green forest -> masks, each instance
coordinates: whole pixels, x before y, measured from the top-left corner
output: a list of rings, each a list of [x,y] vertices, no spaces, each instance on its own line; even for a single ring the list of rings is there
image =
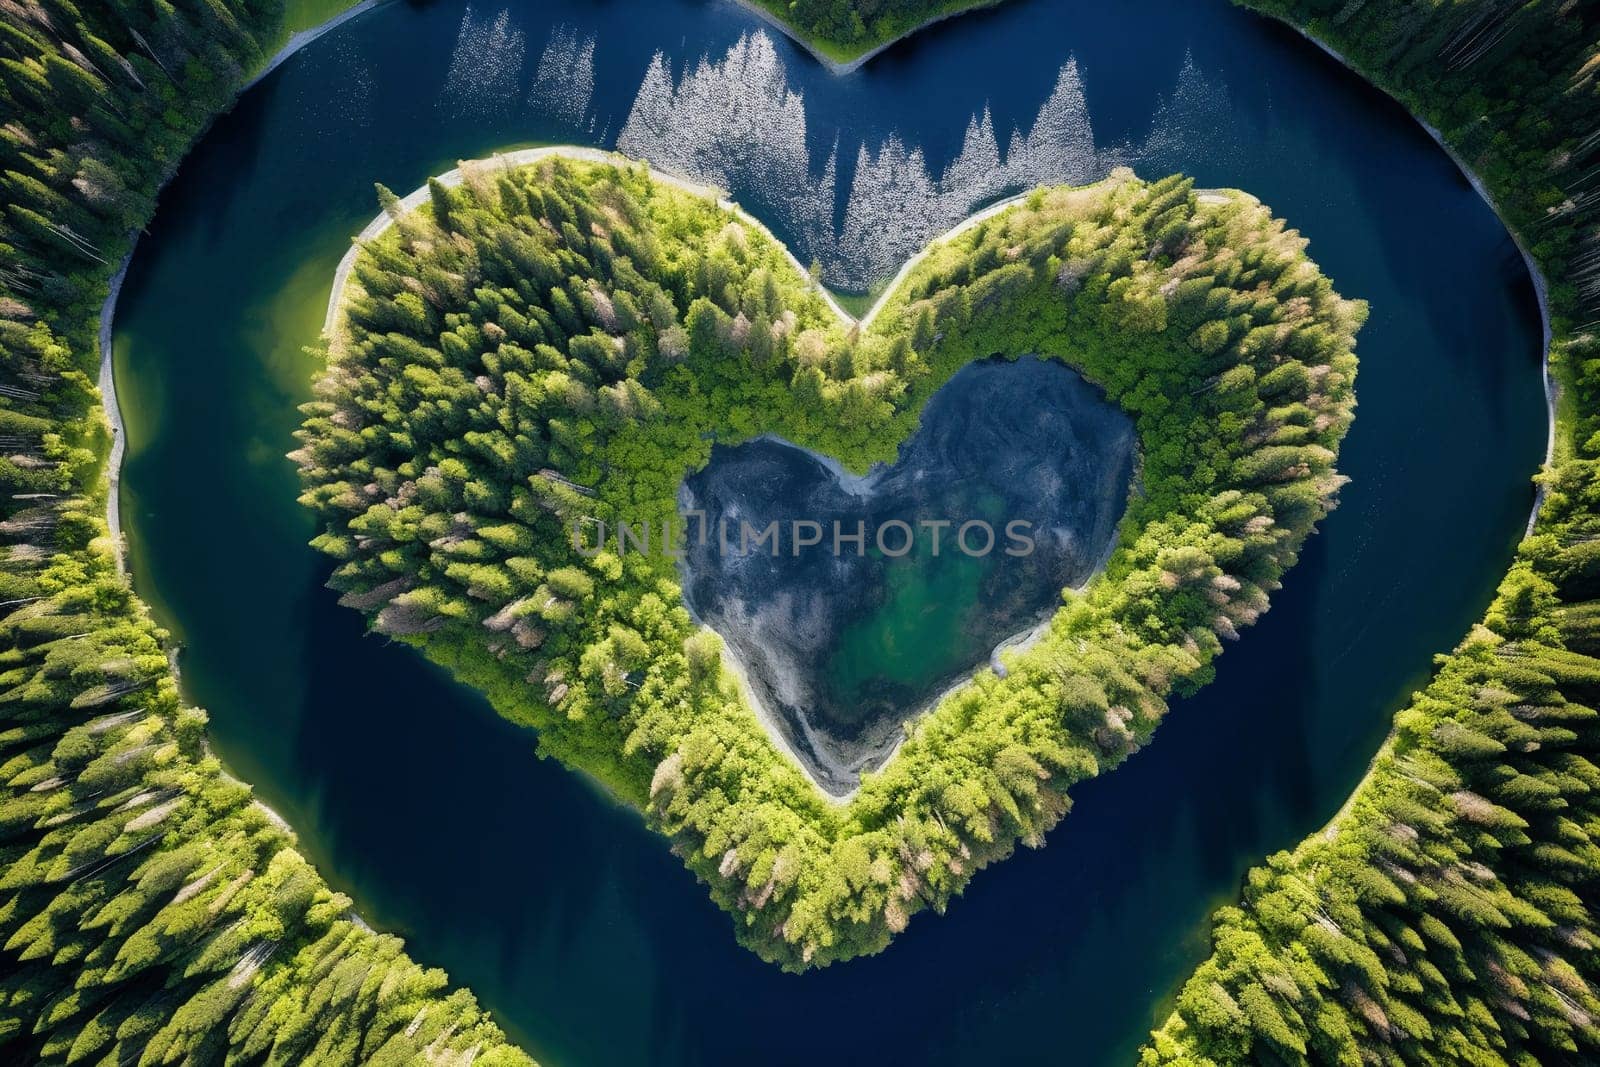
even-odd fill
[[[0,5],[0,438],[0,952],[0,1057],[21,1062],[526,1062],[468,997],[408,959],[396,939],[368,931],[293,849],[293,840],[205,750],[203,711],[182,705],[167,660],[168,646],[120,573],[103,517],[108,439],[94,386],[98,317],[108,283],[186,148],[287,32],[274,3],[20,0]],[[1488,188],[1550,282],[1562,432],[1539,526],[1486,618],[1404,712],[1366,782],[1328,830],[1250,874],[1239,903],[1217,914],[1214,957],[1196,972],[1144,1054],[1148,1062],[1582,1062],[1596,1057],[1593,808],[1600,645],[1596,643],[1600,354],[1590,332],[1600,317],[1600,221],[1588,176],[1596,165],[1597,26],[1593,4],[1485,0],[1250,0],[1249,5],[1313,31],[1441,131]],[[1091,664],[1102,687],[1073,686],[1070,730],[1029,717],[1030,734],[985,772],[933,783],[973,814],[1011,797],[997,827],[978,816],[948,832],[963,844],[932,864],[943,835],[885,859],[885,823],[862,831],[796,920],[811,941],[838,925],[869,947],[910,910],[882,911],[885,869],[904,874],[916,907],[942,904],[975,866],[1004,853],[1025,821],[1042,828],[1064,784],[1134,746],[1160,712],[1157,686],[1204,680],[1175,659],[1166,678],[1113,676],[1122,648]],[[771,747],[729,752],[722,736],[700,735],[642,780],[655,824],[692,846],[691,862],[730,908],[769,919],[766,806],[718,838],[706,835],[727,795],[689,805],[693,781]],[[890,359],[900,336],[911,374],[875,396],[848,332],[812,308],[821,338],[818,408],[860,396],[893,437],[963,343],[951,329],[930,362],[915,344],[921,316],[866,339],[873,359]],[[994,244],[981,271],[963,250],[903,306],[938,290],[970,291],[1077,307],[1066,257],[1053,282],[1022,279],[1045,235],[1032,234],[1021,271],[1002,274],[1011,245]],[[768,9],[856,55],[939,9],[838,3]],[[633,647],[620,629],[604,652],[555,685],[598,720]],[[602,361],[614,390],[568,373],[613,429],[605,444],[658,441],[626,406],[637,377]],[[1153,314],[1157,304],[1129,273],[1115,305],[1102,300],[1079,323]],[[1186,612],[1217,593],[1182,556],[1145,595],[1164,607],[1166,573],[1190,594]],[[652,752],[599,746],[571,759],[590,767],[650,767]],[[706,687],[717,651],[703,642],[680,652],[687,685]],[[1143,570],[1134,536],[1162,524],[1153,502],[1128,529],[1120,576]],[[1220,617],[1238,626],[1242,587],[1195,637],[1196,651],[1213,650]],[[882,775],[874,814],[927,798]],[[583,509],[595,499],[547,478],[539,501]],[[1068,765],[1028,765],[1029,747],[1061,735]],[[483,637],[459,646],[465,669],[495,670]],[[509,619],[502,648],[520,657],[531,623]],[[1110,256],[1152,271],[1154,242]],[[804,287],[779,285],[779,307],[804,313]],[[594,464],[602,454],[580,436],[559,444]],[[833,440],[828,446],[862,461],[871,445]],[[825,440],[822,424],[787,427],[798,439]],[[863,909],[841,925],[830,908],[848,899]],[[1091,627],[1104,617],[1076,603],[1065,612]],[[670,735],[664,721],[640,732],[640,743]],[[799,819],[771,824],[775,834],[798,833]],[[638,381],[660,403],[672,391]],[[562,734],[579,745],[581,718]],[[575,640],[555,627],[541,641]]]
[[[219,1062],[228,1057],[262,1063],[527,1062],[465,992],[451,992],[444,975],[407,959],[399,939],[370,931],[294,849],[293,837],[206,751],[204,711],[182,704],[164,640],[121,574],[105,524],[107,432],[95,386],[100,306],[134,231],[151,216],[155,194],[194,138],[284,34],[275,5],[199,0],[157,4],[26,0],[0,6],[0,316],[0,558],[0,1058],[8,1062],[101,1063]]]
[[[1004,0],[747,0],[752,4],[770,13],[792,34],[834,61],[848,61],[861,56],[934,20],[974,9],[996,5]]]
[[[1600,603],[1600,347],[1591,331],[1600,319],[1600,200],[1589,187],[1600,156],[1600,51],[1594,6],[1465,2],[1300,3],[1263,0],[1250,4],[1311,30],[1432,124],[1490,189],[1501,212],[1547,277],[1554,338],[1549,358],[1561,392],[1555,464],[1541,477],[1547,495],[1539,520],[1486,616],[1396,719],[1394,732],[1348,805],[1323,832],[1249,873],[1240,902],[1214,916],[1213,955],[1183,986],[1171,1016],[1144,1051],[1144,1063],[1591,1063],[1600,1053],[1600,931],[1595,914],[1600,885],[1600,721]]]
[[[331,584],[382,633],[415,643],[514,720],[537,728],[540,751],[591,773],[646,814],[735,919],[740,939],[765,958],[795,970],[878,951],[921,909],[941,910],[978,869],[1043,836],[1068,811],[1070,785],[1114,766],[1149,739],[1172,694],[1203,684],[1221,644],[1255,619],[1342,482],[1332,464],[1354,408],[1354,338],[1366,306],[1340,298],[1304,254],[1304,241],[1243,193],[1197,193],[1180,176],[1146,184],[1124,171],[1093,187],[1044,189],[934,248],[904,279],[866,330],[840,320],[767,233],[726,208],[652,178],[643,167],[554,158],[524,166],[468,165],[459,189],[431,182],[429,202],[408,215],[380,188],[395,223],[359,253],[296,458],[325,531],[314,543],[340,562]],[[722,667],[715,633],[691,626],[670,558],[578,552],[569,531],[583,523],[669,520],[682,476],[706,464],[712,446],[773,432],[859,469],[894,456],[928,396],[970,360],[1032,353],[1063,357],[1134,417],[1141,442],[1141,483],[1106,574],[1066,601],[1042,641],[914,722],[899,753],[844,806],[833,806],[772,743]]]

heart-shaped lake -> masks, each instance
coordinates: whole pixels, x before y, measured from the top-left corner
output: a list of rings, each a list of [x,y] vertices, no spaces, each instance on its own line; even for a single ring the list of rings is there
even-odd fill
[[[969,364],[933,396],[894,466],[877,465],[863,477],[849,473],[830,459],[771,436],[713,451],[711,462],[686,480],[679,500],[687,535],[682,567],[685,596],[696,616],[720,634],[767,726],[828,793],[846,795],[893,751],[907,721],[1009,641],[1024,637],[1059,606],[1063,588],[1084,585],[1113,548],[1133,472],[1136,436],[1133,421],[1084,378],[1057,361],[1025,357]]]

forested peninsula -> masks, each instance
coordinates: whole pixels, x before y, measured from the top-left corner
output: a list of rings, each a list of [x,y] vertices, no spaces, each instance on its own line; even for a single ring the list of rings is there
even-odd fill
[[[588,772],[643,812],[736,920],[739,938],[764,958],[797,970],[880,950],[923,908],[941,910],[978,869],[1043,836],[1067,812],[1070,785],[1112,767],[1148,740],[1173,694],[1203,684],[1222,642],[1253,621],[1342,482],[1332,464],[1354,408],[1354,336],[1366,307],[1340,298],[1304,254],[1304,241],[1244,193],[1198,193],[1180,176],[1146,184],[1125,170],[1092,187],[1044,189],[933,246],[884,299],[866,329],[841,317],[770,236],[737,213],[623,160],[601,163],[587,153],[516,166],[492,161],[462,166],[459,187],[430,182],[428,201],[410,212],[380,187],[394,224],[359,252],[295,457],[325,531],[314,544],[340,561],[331,583],[383,633],[411,642],[538,734],[540,751]],[[716,634],[690,624],[672,562],[658,555],[578,552],[573,525],[672,520],[682,476],[704,465],[713,445],[772,433],[861,469],[892,458],[931,392],[971,360],[1026,354],[1065,359],[1132,416],[1142,445],[1142,493],[1128,505],[1120,545],[1101,577],[1066,600],[1040,641],[911,723],[900,751],[843,805],[831,804],[765,734],[723,666]]]
[[[1600,157],[1600,26],[1588,5],[1254,0],[1249,4],[1308,30],[1431,124],[1479,179],[1548,282],[1552,372],[1560,391],[1553,461],[1541,478],[1545,502],[1490,610],[1407,708],[1355,794],[1325,830],[1248,874],[1241,901],[1216,913],[1212,955],[1182,987],[1173,1014],[1145,1048],[1143,1063],[1422,1063],[1525,1064],[1593,1061],[1600,1053],[1600,928],[1595,917],[1600,888],[1600,729],[1595,710],[1600,697],[1600,406],[1600,201],[1592,182]]]

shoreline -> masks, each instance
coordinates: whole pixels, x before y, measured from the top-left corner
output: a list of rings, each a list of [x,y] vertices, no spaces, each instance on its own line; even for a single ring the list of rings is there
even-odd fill
[[[753,0],[730,0],[735,4],[758,18],[790,40],[810,55],[832,75],[842,77],[853,73],[877,56],[905,40],[936,24],[976,11],[1000,6],[1006,0],[979,0],[968,6],[933,15],[850,60],[838,60],[821,51],[819,47],[774,13]]]
[[[127,548],[120,515],[120,477],[126,453],[126,426],[116,389],[113,346],[116,305],[143,232],[143,228],[133,230],[125,253],[107,284],[107,294],[101,305],[96,341],[99,348],[99,367],[96,381],[102,413],[110,432],[111,443],[107,457],[105,518],[116,571],[121,576],[130,577]],[[389,2],[389,0],[364,0],[315,27],[295,32],[259,71],[234,91],[229,109],[248,91],[299,51],[351,19]],[[299,838],[289,821],[260,796],[253,784],[236,777],[223,762],[220,769],[225,779],[243,785],[250,793],[250,803],[263,814],[268,822],[288,838],[288,847],[299,853]],[[218,111],[195,135],[188,149],[156,188],[154,200],[156,204],[190,152],[226,110]],[[174,683],[181,693],[182,686],[176,648],[169,648],[167,659]],[[365,931],[373,929],[359,914],[353,901],[345,916]],[[207,756],[214,755],[208,729],[202,743]]]
[[[1548,493],[1548,487],[1542,479],[1554,463],[1557,444],[1558,424],[1559,384],[1552,377],[1550,363],[1553,335],[1548,282],[1521,235],[1510,222],[1483,180],[1445,138],[1441,131],[1411,109],[1406,102],[1375,82],[1337,50],[1308,30],[1275,16],[1267,15],[1275,22],[1290,29],[1396,104],[1421,127],[1446,154],[1505,229],[1522,258],[1533,285],[1540,315],[1542,332],[1541,373],[1546,405],[1547,429],[1546,453],[1535,481],[1534,500],[1524,534],[1524,539],[1533,535]]]
[[[651,179],[680,191],[712,201],[773,242],[802,277],[809,277],[809,271],[783,240],[718,188],[661,170],[647,160],[635,158],[613,150],[574,145],[546,145],[462,161],[456,167],[432,177],[451,189],[463,184],[462,166],[498,164],[510,168],[525,166],[550,158],[565,158],[622,168],[643,166]],[[867,329],[913,269],[937,248],[1031,196],[1031,190],[1002,199],[975,212],[928,241],[923,248],[905,262],[859,319],[846,310],[826,286],[811,280],[810,285],[847,329]],[[322,330],[323,337],[331,342],[335,337],[345,289],[362,245],[386,232],[396,221],[382,210],[352,240],[352,244],[336,267]],[[411,212],[429,199],[427,182],[397,201],[402,212]],[[1071,188],[1088,189],[1121,179],[1114,175]],[[1248,195],[1229,190],[1223,195]]]
[[[1338,837],[1343,824],[1355,807],[1368,784],[1374,777],[1385,760],[1392,756],[1396,735],[1392,730],[1385,738],[1368,764],[1357,784],[1331,818],[1318,830],[1306,838],[1296,850],[1308,843],[1319,838],[1325,841],[1333,841]]]
[[[125,455],[126,430],[115,387],[112,343],[115,308],[138,242],[137,233],[108,285],[108,294],[101,307],[97,340],[100,356],[97,386],[100,393],[101,409],[110,431],[111,441],[106,467],[106,490],[105,517],[117,574],[127,575],[126,547],[120,519],[120,474]]]
[[[141,227],[131,233],[128,247],[117,269],[108,281],[107,294],[101,306],[97,340],[100,356],[96,385],[101,397],[101,408],[111,433],[111,445],[107,460],[107,493],[105,516],[117,572],[120,576],[128,574],[127,550],[120,515],[120,477],[126,449],[126,427],[116,390],[113,354],[114,316],[120,293],[143,232]],[[196,133],[188,148],[156,189],[153,202],[158,205],[161,195],[193,148],[209,131],[215,120],[237,103],[238,99],[299,51],[346,22],[384,4],[390,0],[363,0],[317,26],[293,33],[261,69],[234,90],[229,107],[217,113]]]
[[[362,0],[318,25],[292,33],[281,48],[269,58],[266,64],[248,80],[238,87],[234,94],[235,100],[274,71],[293,55],[316,40],[354,18],[384,4],[390,0]]]

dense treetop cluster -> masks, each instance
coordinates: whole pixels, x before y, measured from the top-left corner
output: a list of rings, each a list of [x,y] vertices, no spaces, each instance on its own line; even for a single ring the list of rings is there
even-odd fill
[[[1591,759],[1600,726],[1592,706],[1600,692],[1594,605],[1562,605],[1560,596],[1595,581],[1588,553],[1563,547],[1555,575],[1525,558],[1509,575],[1488,618],[1444,664],[1436,678],[1397,719],[1395,731],[1347,809],[1327,830],[1249,874],[1240,906],[1221,909],[1215,920],[1215,954],[1186,982],[1172,1016],[1145,1052],[1144,1062],[1465,1063],[1544,1063],[1594,1059],[1599,1042],[1594,889],[1600,854],[1595,843],[1600,771]]]
[[[771,13],[793,32],[834,59],[850,59],[869,51],[939,17],[998,3],[1002,0],[751,0],[754,4]]]
[[[1042,837],[1067,811],[1069,785],[1113,766],[1150,737],[1173,690],[1203,684],[1222,641],[1253,621],[1341,483],[1332,463],[1353,411],[1354,336],[1366,309],[1339,297],[1304,255],[1304,241],[1244,194],[1198,194],[1181,177],[1146,184],[1125,171],[1093,187],[1045,189],[934,248],[891,295],[868,330],[839,320],[769,236],[733,211],[655,179],[643,168],[554,158],[523,167],[469,165],[461,188],[432,183],[430,203],[407,215],[381,190],[395,223],[360,252],[296,458],[325,529],[315,543],[339,561],[332,584],[382,632],[414,642],[514,719],[537,727],[541,750],[593,774],[644,812],[737,919],[741,938],[764,957],[797,969],[879,950],[921,908],[941,909],[978,868]],[[712,444],[773,432],[861,468],[893,457],[927,397],[969,360],[1027,353],[1065,358],[1133,416],[1143,444],[1141,486],[1105,576],[1065,602],[1048,633],[1001,677],[988,671],[912,725],[901,751],[844,806],[832,805],[770,741],[721,664],[717,636],[691,624],[670,558],[635,553],[586,556],[571,543],[574,524],[671,518],[681,477],[707,462]]]
[[[0,1061],[20,1063],[390,1063],[527,1063],[469,996],[405,957],[398,939],[370,932],[293,848],[293,838],[206,752],[203,712],[182,705],[159,633],[117,569],[104,522],[106,431],[93,381],[99,306],[132,229],[148,220],[157,188],[192,139],[283,32],[278,6],[221,0],[75,4],[69,0],[0,0],[0,679]]]
[[[1600,346],[1592,332],[1600,306],[1600,198],[1592,188],[1600,153],[1600,30],[1594,5],[1411,0],[1393,3],[1251,0],[1254,5],[1314,31],[1437,127],[1487,186],[1550,282],[1553,367],[1562,392],[1555,464],[1543,477],[1547,497],[1536,527],[1486,617],[1396,720],[1395,730],[1348,806],[1326,830],[1249,874],[1240,903],[1216,914],[1213,956],[1192,975],[1143,1056],[1146,1064],[1236,1062],[1510,1064],[1593,1062],[1600,1054],[1600,724],[1600,603]]]

